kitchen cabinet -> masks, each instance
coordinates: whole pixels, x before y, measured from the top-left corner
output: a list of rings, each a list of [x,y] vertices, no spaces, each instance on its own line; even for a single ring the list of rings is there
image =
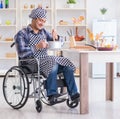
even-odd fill
[[[4,75],[7,70],[12,66],[17,64],[16,52],[15,48],[11,48],[10,45],[12,44],[15,33],[16,35],[17,29],[17,23],[18,25],[17,16],[17,0],[9,0],[9,7],[7,8],[5,8],[4,1],[3,2],[3,8],[0,9],[0,75]]]

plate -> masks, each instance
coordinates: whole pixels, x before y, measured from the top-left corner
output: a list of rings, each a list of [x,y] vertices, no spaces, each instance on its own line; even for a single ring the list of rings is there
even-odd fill
[[[100,51],[112,51],[113,49],[113,47],[98,47],[97,49]]]

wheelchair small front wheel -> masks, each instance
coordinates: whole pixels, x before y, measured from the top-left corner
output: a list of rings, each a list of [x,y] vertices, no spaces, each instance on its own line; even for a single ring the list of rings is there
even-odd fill
[[[78,100],[72,101],[68,99],[67,100],[66,102],[68,107],[73,108],[77,107],[79,103],[79,101]]]
[[[37,100],[36,103],[36,108],[37,112],[39,112],[40,113],[42,109],[42,104],[40,100]]]
[[[29,84],[28,79],[26,75],[19,66],[15,66],[11,68],[10,68],[5,75],[3,82],[3,94],[6,101],[12,108],[17,109],[22,108],[25,104],[26,103],[29,96]]]

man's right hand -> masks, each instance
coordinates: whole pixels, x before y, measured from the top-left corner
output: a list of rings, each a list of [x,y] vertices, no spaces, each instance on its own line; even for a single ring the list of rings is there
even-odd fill
[[[41,40],[38,44],[35,45],[37,46],[35,46],[37,50],[43,48],[47,48],[48,44],[45,40]]]

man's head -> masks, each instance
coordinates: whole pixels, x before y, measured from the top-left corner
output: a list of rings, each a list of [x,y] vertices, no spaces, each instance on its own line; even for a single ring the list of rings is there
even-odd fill
[[[33,24],[36,29],[41,29],[46,21],[47,15],[47,11],[44,9],[40,7],[41,8],[37,8],[32,10],[30,15],[29,16],[31,19],[32,17],[32,26]]]

